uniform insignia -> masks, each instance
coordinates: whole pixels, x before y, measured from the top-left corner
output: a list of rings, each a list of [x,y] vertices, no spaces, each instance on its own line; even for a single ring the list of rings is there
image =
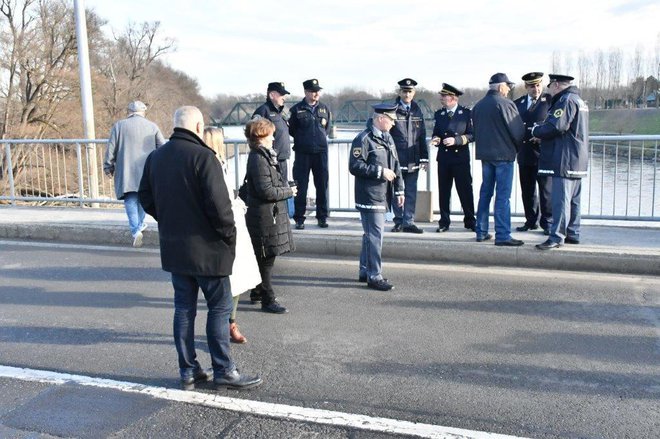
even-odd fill
[[[555,118],[559,118],[563,115],[564,111],[563,109],[558,109],[554,111],[553,115]]]
[[[440,114],[444,116],[446,113],[445,111],[442,111]]]
[[[411,84],[411,82],[408,78],[408,80],[406,80],[406,84],[409,85]]]
[[[318,82],[315,78],[312,82],[313,84],[317,84]]]
[[[321,123],[322,126],[325,127],[327,122],[325,118],[322,118],[320,123]]]
[[[326,111],[325,108],[320,108],[319,111],[319,113],[323,113],[323,115]]]
[[[546,97],[542,97],[541,100],[541,102],[546,102]]]
[[[358,158],[362,153],[361,148],[354,148],[352,151],[353,157]]]
[[[458,114],[463,114],[463,112],[464,111],[460,110],[459,109]]]

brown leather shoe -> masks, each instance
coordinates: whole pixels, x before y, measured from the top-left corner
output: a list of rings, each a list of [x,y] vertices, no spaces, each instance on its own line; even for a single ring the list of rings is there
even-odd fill
[[[233,343],[243,344],[247,342],[247,341],[246,337],[242,335],[238,327],[237,323],[233,322],[234,323],[230,323],[230,341]]]

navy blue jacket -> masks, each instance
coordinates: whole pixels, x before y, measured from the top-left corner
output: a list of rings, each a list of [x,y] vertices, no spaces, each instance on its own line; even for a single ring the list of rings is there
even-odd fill
[[[517,159],[520,166],[537,166],[540,152],[540,144],[530,141],[531,137],[531,133],[530,128],[539,123],[545,121],[550,104],[551,96],[548,94],[542,94],[534,105],[528,108],[529,95],[522,96],[514,101],[517,107],[526,129],[526,133],[521,146],[518,152]]]
[[[450,147],[445,147],[441,142],[438,146],[438,151],[436,159],[439,162],[448,164],[469,163],[470,159],[469,147],[469,143],[473,141],[473,128],[471,118],[471,110],[458,104],[454,115],[450,118],[445,108],[436,111],[434,115],[435,123],[433,133],[433,137],[438,137],[443,140],[447,138],[454,138],[456,144]]]
[[[525,134],[525,128],[519,113],[513,101],[504,97],[497,90],[489,90],[484,98],[479,101],[472,110],[472,118],[474,126],[474,135],[476,154],[476,159],[484,161],[514,161]]]
[[[541,151],[539,159],[539,174],[569,178],[582,178],[587,176],[589,149],[588,107],[580,97],[576,86],[572,86],[553,96],[545,122],[533,129],[531,134],[541,139]]]
[[[426,130],[423,113],[417,103],[413,100],[410,105],[410,111],[406,111],[399,97],[395,100],[398,105],[396,112],[397,119],[390,133],[395,143],[402,172],[414,172],[418,171],[421,163],[428,163],[428,148],[426,142]]]
[[[363,131],[353,140],[349,160],[349,169],[351,174],[355,176],[355,202],[357,210],[370,212],[379,211],[386,212],[391,206],[393,196],[404,195],[404,185],[393,139],[389,133],[383,133],[383,137],[376,136],[370,125],[370,120],[367,124],[367,129]],[[395,171],[396,177],[392,182],[388,182],[383,176],[383,167]]]
[[[330,132],[332,123],[332,116],[328,107],[320,101],[313,109],[304,99],[295,105],[290,109],[289,132],[294,139],[294,143],[293,150],[299,153],[316,153],[327,152],[327,136]]]
[[[277,154],[278,161],[281,161],[289,159],[291,154],[291,149],[289,133],[289,125],[283,114],[284,106],[277,108],[268,98],[267,101],[256,109],[252,116],[253,119],[256,116],[260,116],[269,120],[275,125],[276,129],[274,136],[273,148]]]

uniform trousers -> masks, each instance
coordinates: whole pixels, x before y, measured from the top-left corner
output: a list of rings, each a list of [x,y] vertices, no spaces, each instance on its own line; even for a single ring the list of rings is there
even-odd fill
[[[294,219],[297,223],[304,222],[305,218],[310,169],[313,175],[316,192],[316,220],[325,221],[328,216],[328,157],[327,152],[312,153],[312,154],[300,153],[296,153],[293,168],[293,176],[298,185],[298,191],[294,201],[295,210]]]
[[[575,179],[552,176],[552,205],[553,223],[550,229],[550,234],[549,239],[554,242],[561,243],[567,237],[579,240],[580,236],[581,204],[581,179]]]
[[[414,172],[402,172],[402,176],[405,188],[404,193],[405,198],[403,207],[398,206],[397,202],[392,203],[392,208],[394,215],[394,224],[401,224],[404,226],[409,226],[414,224],[417,190],[417,186],[419,171]]]
[[[379,211],[360,211],[361,222],[363,229],[363,234],[359,265],[359,275],[361,277],[366,275],[369,280],[373,282],[383,279],[382,274],[382,258],[381,258],[385,217],[385,212],[381,210]]]
[[[451,194],[454,180],[456,182],[456,188],[464,215],[464,228],[473,228],[475,225],[475,215],[471,172],[469,162],[453,163],[446,163],[443,161],[438,161],[438,178],[439,200],[440,217],[439,224],[440,227],[449,227],[451,221],[450,217],[451,209]]]
[[[521,190],[521,195],[526,218],[525,225],[530,227],[535,226],[539,223],[544,230],[548,230],[552,222],[552,201],[551,196],[552,184],[551,177],[538,175],[538,166],[519,166],[519,175]]]

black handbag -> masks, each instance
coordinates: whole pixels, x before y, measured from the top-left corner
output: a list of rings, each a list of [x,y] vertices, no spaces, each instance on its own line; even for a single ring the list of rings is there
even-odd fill
[[[238,196],[243,202],[247,203],[248,199],[249,188],[248,187],[247,174],[244,178],[243,183],[240,187],[238,191]]]

